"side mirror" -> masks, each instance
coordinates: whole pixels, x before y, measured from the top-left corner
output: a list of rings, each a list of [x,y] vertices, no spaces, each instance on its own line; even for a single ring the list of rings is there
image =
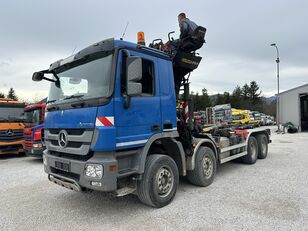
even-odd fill
[[[142,91],[142,86],[139,82],[142,78],[142,60],[140,57],[128,56],[126,60],[126,92],[128,96],[134,96],[141,95]]]
[[[42,72],[34,72],[32,78],[33,81],[41,81],[44,77],[44,73]]]

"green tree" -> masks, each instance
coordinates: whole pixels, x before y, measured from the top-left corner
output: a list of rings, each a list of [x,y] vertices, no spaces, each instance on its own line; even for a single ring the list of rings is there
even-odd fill
[[[14,100],[18,100],[18,97],[17,97],[14,89],[12,88],[11,87],[8,93],[7,98],[14,99]]]
[[[240,86],[238,84],[233,91],[231,95],[231,104],[233,108],[240,108],[238,109],[242,108],[243,99],[242,98],[242,90]]]
[[[0,98],[5,98],[5,94],[1,92],[0,93]]]
[[[258,85],[255,80],[250,82],[249,93],[251,105],[251,110],[263,111],[264,105],[263,103],[260,94],[261,96],[262,90],[261,92]]]
[[[225,95],[221,95],[219,92],[216,96],[215,103],[214,105],[220,105],[225,103],[224,96]]]
[[[202,91],[201,100],[202,104],[200,110],[206,110],[207,107],[211,107],[212,105],[211,101],[207,92],[207,89],[203,88]]]
[[[223,104],[230,104],[231,102],[231,97],[229,92],[224,92],[223,97]]]
[[[259,91],[259,87],[257,83],[255,82],[257,81],[252,81],[250,82],[249,93],[250,97],[252,101],[254,101],[260,99],[260,94],[261,96],[262,91],[258,92]]]
[[[192,99],[194,107],[194,111],[196,111],[200,110],[201,104],[202,104],[200,100],[200,97],[198,92],[197,91],[195,95],[193,95]]]
[[[249,96],[250,90],[250,89],[247,83],[245,83],[242,88],[241,90],[244,101],[245,100],[249,99],[250,95]]]

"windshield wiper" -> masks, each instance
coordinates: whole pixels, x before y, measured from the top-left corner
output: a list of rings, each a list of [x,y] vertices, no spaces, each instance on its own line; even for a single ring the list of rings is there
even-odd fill
[[[71,106],[75,108],[78,107],[84,107],[85,103],[84,104],[84,100],[80,99],[81,98],[85,95],[82,94],[78,95],[74,95],[74,94],[70,96],[64,98],[64,100],[67,99],[78,99],[79,102],[75,103],[77,102],[71,104]]]
[[[8,119],[8,121],[13,122],[23,122],[26,120],[20,117],[9,116]]]
[[[74,95],[73,93],[73,95],[65,97],[64,99],[63,97],[63,100],[72,99],[77,98],[75,99],[82,98],[84,95],[83,94],[79,95]]]
[[[49,104],[47,103],[52,103],[56,101],[57,100],[50,100],[45,103]]]

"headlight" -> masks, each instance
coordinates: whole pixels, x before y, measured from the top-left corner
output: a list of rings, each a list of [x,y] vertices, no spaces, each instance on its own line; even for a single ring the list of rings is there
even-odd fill
[[[42,144],[33,144],[33,147],[36,148],[42,148]]]
[[[85,170],[85,175],[89,177],[96,178],[97,178],[101,179],[103,175],[103,166],[98,164],[87,164]]]

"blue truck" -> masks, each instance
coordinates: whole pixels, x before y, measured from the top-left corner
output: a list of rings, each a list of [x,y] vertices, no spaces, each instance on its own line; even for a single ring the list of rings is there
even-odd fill
[[[239,158],[245,163],[252,164],[259,158],[263,159],[267,156],[270,133],[265,129],[255,129],[240,133],[227,129],[220,129],[205,134],[192,120],[192,110],[190,105],[189,84],[189,73],[197,68],[201,60],[193,49],[179,49],[171,51],[162,51],[161,42],[151,43],[150,47],[121,40],[107,39],[90,46],[67,58],[54,62],[48,69],[33,73],[32,80],[37,81],[46,80],[51,82],[45,116],[45,139],[46,149],[43,156],[44,168],[49,180],[59,185],[75,191],[95,190],[113,193],[118,196],[135,193],[143,203],[153,207],[162,207],[170,203],[176,194],[180,176],[185,176],[193,184],[204,187],[209,185],[214,181],[217,165]],[[176,108],[181,100],[183,107]]]

